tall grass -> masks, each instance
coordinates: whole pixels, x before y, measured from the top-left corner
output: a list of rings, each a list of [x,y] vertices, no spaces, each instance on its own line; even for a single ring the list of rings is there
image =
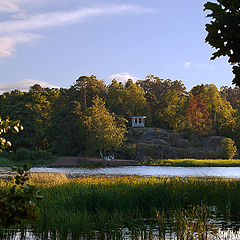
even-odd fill
[[[132,236],[144,236],[148,239],[153,232],[153,229],[157,229],[163,233],[169,231],[169,222],[174,235],[187,237],[198,234],[202,236],[207,232],[206,226],[208,219],[204,211],[207,209],[215,209],[214,215],[224,215],[227,219],[234,220],[240,220],[240,200],[240,180],[234,179],[208,178],[167,178],[115,177],[84,177],[76,179],[69,179],[63,174],[38,174],[32,173],[31,178],[31,183],[39,187],[44,198],[40,204],[41,216],[38,222],[32,226],[35,235],[38,235],[42,239],[51,233],[56,239],[80,239],[80,237],[91,239],[123,239],[125,234]],[[202,219],[197,222],[193,219]],[[7,187],[2,183],[1,187]],[[197,206],[203,206],[202,210]],[[175,219],[172,222],[167,219]],[[202,220],[203,225],[199,224]]]
[[[146,164],[146,165],[159,166],[170,166],[189,167],[240,167],[240,159],[162,159],[158,160],[150,159]]]

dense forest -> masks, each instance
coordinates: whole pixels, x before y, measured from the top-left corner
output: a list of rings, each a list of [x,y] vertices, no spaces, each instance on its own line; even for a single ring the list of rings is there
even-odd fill
[[[12,151],[21,148],[27,148],[33,150],[48,150],[55,154],[68,155],[76,155],[81,153],[87,156],[97,155],[101,149],[106,150],[119,146],[123,143],[125,134],[130,126],[130,117],[134,115],[146,115],[146,126],[168,129],[178,132],[184,131],[190,134],[205,135],[217,135],[232,138],[235,142],[239,150],[240,144],[240,87],[235,88],[224,86],[219,89],[214,84],[197,85],[188,92],[182,82],[178,80],[162,79],[153,75],[149,75],[145,79],[134,82],[130,79],[124,84],[113,79],[110,85],[106,85],[103,80],[99,80],[93,76],[82,76],[69,88],[54,89],[44,88],[37,84],[31,87],[28,93],[17,90],[5,93],[0,96],[0,112],[2,118],[19,119],[25,130],[16,135],[9,133],[8,138],[13,144]]]

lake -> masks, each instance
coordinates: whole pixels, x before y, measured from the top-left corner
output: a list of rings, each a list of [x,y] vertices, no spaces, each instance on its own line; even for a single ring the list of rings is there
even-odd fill
[[[181,237],[182,230],[178,229],[177,230],[178,226],[171,226],[171,222],[176,220],[170,219],[166,222],[164,222],[160,225],[156,223],[152,223],[151,225],[145,223],[146,220],[138,221],[132,223],[130,227],[124,226],[112,226],[108,229],[109,226],[105,226],[106,229],[100,230],[92,230],[89,232],[86,231],[80,235],[76,236],[70,233],[58,232],[53,231],[41,232],[31,229],[23,229],[20,231],[13,231],[10,229],[3,232],[0,231],[0,239],[3,240],[73,240],[88,239],[102,240],[106,239],[125,240],[130,240],[134,239],[143,240],[198,240],[239,240],[240,238],[239,224],[231,222],[227,222],[221,219],[212,219],[208,218],[205,223],[199,223],[206,227],[206,231],[205,229],[204,234],[199,236],[199,232],[194,232],[192,228],[196,223],[190,221],[187,225],[183,235]],[[164,232],[162,231],[162,227],[164,228]]]
[[[87,175],[118,175],[125,176],[123,175],[144,176],[157,176],[155,177],[167,176],[171,177],[176,176],[186,177],[190,176],[201,177],[213,177],[236,178],[240,178],[240,167],[177,167],[155,166],[123,166],[121,167],[97,168],[32,168],[31,171],[34,172],[43,172],[66,173],[73,173]]]

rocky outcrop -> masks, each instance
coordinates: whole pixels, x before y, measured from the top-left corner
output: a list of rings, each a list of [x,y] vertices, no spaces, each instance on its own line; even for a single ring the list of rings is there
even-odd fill
[[[142,162],[147,161],[148,158],[161,159],[178,159],[187,158],[204,159],[208,158],[215,159],[220,157],[221,151],[221,142],[224,137],[216,136],[207,136],[189,135],[183,132],[181,133],[174,133],[173,131],[155,128],[133,128],[129,130],[129,141],[136,144],[136,159]]]

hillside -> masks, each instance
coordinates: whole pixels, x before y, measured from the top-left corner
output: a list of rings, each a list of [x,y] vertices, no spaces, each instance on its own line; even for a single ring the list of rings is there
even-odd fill
[[[131,128],[128,133],[128,142],[136,145],[136,159],[142,162],[147,160],[148,156],[155,159],[180,159],[184,158],[207,159],[211,159],[220,158],[221,152],[221,142],[224,137],[216,136],[207,136],[189,135],[183,132],[177,133],[170,130],[161,129],[157,128]]]

